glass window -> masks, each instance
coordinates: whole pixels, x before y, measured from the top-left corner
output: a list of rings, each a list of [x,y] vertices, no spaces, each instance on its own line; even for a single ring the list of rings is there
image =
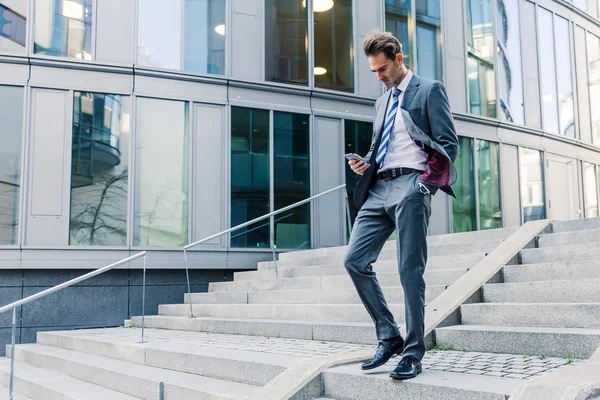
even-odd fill
[[[86,60],[92,60],[92,37],[93,33],[92,22],[93,0],[35,0],[35,34],[34,53],[44,55],[64,57],[71,57]]]
[[[490,0],[467,0],[467,22],[468,70],[470,101],[470,113],[496,118],[496,95],[494,65],[494,49],[492,13]]]
[[[540,220],[546,218],[545,194],[542,152],[524,148],[520,148],[520,173],[521,195],[521,200],[523,211],[523,222],[535,220]]]
[[[575,6],[584,11],[587,11],[588,7],[587,6],[587,1],[589,0],[572,0]]]
[[[313,0],[314,20],[314,67],[315,87],[348,92],[354,92],[354,56],[352,9],[352,0]]]
[[[501,120],[512,122],[518,124],[524,124],[524,110],[523,87],[521,55],[519,7],[520,4],[518,0],[498,0],[497,19],[498,61],[498,65],[500,113]]]
[[[231,116],[231,226],[238,225],[271,212],[270,191],[270,151],[269,128],[269,111],[238,107],[232,107]],[[231,233],[231,247],[241,247],[266,248],[270,247],[270,223],[267,219]],[[281,218],[280,214],[275,218]]]
[[[479,203],[480,230],[502,228],[502,213],[501,204],[500,181],[499,144],[483,140],[477,140],[477,149],[478,167],[477,171],[478,179]]]
[[[542,100],[543,116],[543,127],[545,131],[559,134],[559,127],[557,101],[557,83],[555,57],[554,49],[555,47],[553,32],[553,26],[552,13],[542,8],[538,8],[538,41],[541,70]]]
[[[411,0],[386,0],[385,5],[385,13],[386,31],[391,32],[401,43],[403,47],[404,63],[410,70],[414,69],[412,53],[412,44],[409,37],[409,23],[411,15]]]
[[[24,92],[22,87],[0,86],[0,121],[2,121],[2,129],[0,129],[0,245],[13,245],[18,243],[18,234],[20,194],[22,129]]]
[[[26,46],[26,39],[27,25],[26,23],[28,2],[16,0],[0,0],[0,52],[19,53],[24,53]]]
[[[225,0],[188,0],[174,2],[165,8],[164,1],[158,0],[144,0],[139,2],[138,21],[138,65],[159,68],[188,71],[198,73],[225,74]]]
[[[600,144],[600,38],[588,32],[588,38],[587,42],[588,50],[588,70],[589,88],[592,129],[593,143]]]
[[[308,10],[304,3],[296,0],[266,0],[265,21],[265,60],[266,80],[270,81],[304,85],[308,85],[308,60],[307,56],[308,30]]]
[[[419,76],[428,79],[442,80],[441,32],[440,5],[440,0],[416,1],[416,18],[417,40],[417,52],[418,72]]]
[[[565,19],[559,16],[555,15],[554,22],[554,32],[556,47],[556,54],[565,59],[565,62],[561,62],[557,63],[557,71],[559,79],[557,79],[558,96],[559,116],[560,127],[559,134],[566,137],[575,138],[574,105],[573,89],[570,56],[571,55],[569,22]]]
[[[188,243],[188,200],[189,178],[189,149],[188,104],[184,102],[142,98],[138,98],[137,103],[135,157],[136,162],[133,246],[159,246],[180,247]]]
[[[127,242],[127,224],[128,174],[129,164],[131,102],[130,98],[116,95],[75,92],[73,108],[70,225],[70,245],[98,245],[125,246]]]
[[[586,218],[599,216],[598,209],[598,192],[597,181],[596,166],[592,164],[584,162],[583,164],[584,172],[583,176],[584,180],[584,188],[585,210],[585,216]]]
[[[473,231],[477,230],[477,226],[475,184],[474,157],[473,156],[473,139],[463,137],[459,137],[459,146],[461,150],[454,164],[457,171],[457,182],[452,186],[457,198],[452,198],[453,210],[453,233]]]
[[[370,148],[373,131],[373,124],[369,122],[354,121],[350,120],[345,120],[345,144],[344,153],[355,153],[363,157],[367,154]],[[353,172],[346,161],[345,176],[346,189],[348,194],[348,198],[350,214],[352,225],[356,217],[357,211],[354,205],[354,192],[360,176]]]
[[[310,197],[310,170],[309,147],[309,115],[278,112],[274,112],[274,209],[276,210]],[[275,245],[279,248],[311,248],[310,221],[310,202],[281,214],[275,216]]]

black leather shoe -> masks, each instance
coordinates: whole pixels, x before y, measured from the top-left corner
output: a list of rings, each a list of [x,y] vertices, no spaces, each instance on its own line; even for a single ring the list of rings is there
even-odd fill
[[[393,356],[402,354],[404,346],[404,341],[401,337],[396,341],[391,343],[387,343],[384,341],[380,342],[378,347],[373,358],[369,361],[361,365],[361,370],[368,370],[376,368],[383,365]]]
[[[390,377],[397,380],[401,380],[410,379],[415,377],[422,372],[422,365],[420,361],[415,358],[411,356],[404,356],[394,370],[390,375]]]

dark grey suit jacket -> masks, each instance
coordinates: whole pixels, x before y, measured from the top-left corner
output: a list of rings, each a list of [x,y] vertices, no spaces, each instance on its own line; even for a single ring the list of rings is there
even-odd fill
[[[434,194],[438,188],[452,196],[456,197],[450,186],[456,181],[456,171],[453,164],[458,154],[458,140],[445,88],[441,82],[422,79],[414,74],[405,93],[396,118],[402,116],[408,132],[414,142],[428,153],[429,157],[427,169],[418,179]],[[378,99],[375,105],[375,115],[373,136],[370,150],[364,158],[370,165],[358,182],[354,195],[355,206],[360,209],[368,197],[369,187],[375,182],[378,169],[375,159],[383,131],[384,121],[388,104],[391,97],[391,90],[388,91]]]

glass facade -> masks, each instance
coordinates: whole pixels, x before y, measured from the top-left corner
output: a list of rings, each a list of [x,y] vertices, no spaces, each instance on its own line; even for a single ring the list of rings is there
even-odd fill
[[[0,245],[13,245],[18,243],[18,233],[20,202],[21,158],[23,118],[24,92],[23,87],[0,86],[0,120],[2,124],[0,132]]]
[[[26,46],[27,28],[28,2],[17,0],[0,0],[0,52],[17,53],[21,54],[25,52]]]
[[[314,19],[314,71],[315,87],[347,92],[354,92],[354,51],[352,9],[352,0],[340,0],[332,1],[321,0],[313,1]]]
[[[308,86],[308,8],[299,1],[279,0],[266,0],[265,19],[265,64],[266,80],[270,81]]]
[[[573,92],[572,71],[571,62],[557,62],[557,80],[559,115],[559,134],[566,137],[575,138],[574,101]],[[554,31],[557,59],[564,57],[570,58],[571,51],[569,22],[565,19],[555,14],[554,19]]]
[[[403,47],[404,59],[404,63],[409,69],[414,70],[414,63],[412,55],[412,41],[409,35],[409,24],[411,20],[412,10],[411,0],[385,0],[385,26],[386,31],[391,32],[401,43]]]
[[[522,148],[520,150],[520,173],[521,199],[523,223],[534,220],[540,220],[546,218],[545,191],[542,153],[540,151]]]
[[[188,244],[188,204],[189,182],[189,139],[188,106],[187,102],[144,98],[138,98],[136,107],[135,174],[134,219],[133,246],[148,246],[179,247]]]
[[[585,214],[586,218],[599,216],[598,201],[598,185],[596,169],[597,167],[593,164],[583,162],[583,180],[584,192]]]
[[[428,79],[442,80],[441,24],[440,11],[440,0],[416,0],[416,28],[418,76]]]
[[[93,0],[35,0],[35,34],[34,53],[43,55],[75,58],[85,60],[92,60],[93,15]]]
[[[187,0],[174,2],[166,8],[162,0],[144,0],[139,2],[138,21],[138,50],[137,65],[164,69],[181,70],[197,73],[212,74],[225,74],[225,0]]]
[[[271,212],[270,187],[270,144],[269,111],[238,107],[232,107],[231,112],[231,227],[238,225]],[[264,220],[231,233],[231,247],[262,248],[270,248],[270,224],[269,220]]]
[[[500,114],[501,120],[512,122],[518,124],[524,124],[524,114],[523,81],[521,57],[520,26],[520,4],[518,0],[498,0],[497,7],[497,17],[498,67]]]
[[[592,131],[593,143],[600,145],[600,38],[588,32],[587,43],[589,92],[590,100],[590,104],[592,127]]]
[[[73,106],[71,178],[70,236],[69,241],[70,245],[100,245],[123,246],[127,245],[127,218],[130,134],[131,99],[117,95],[75,92]]]
[[[453,233],[473,231],[477,229],[477,215],[475,185],[475,175],[473,151],[473,139],[464,137],[459,137],[459,145],[460,151],[454,164],[457,171],[457,182],[452,186],[457,198],[452,198],[453,222]]]
[[[551,12],[542,8],[538,8],[538,31],[539,63],[544,67],[540,69],[541,73],[542,103],[543,127],[545,131],[557,134],[559,133],[558,106],[557,99],[557,81],[555,57],[555,45],[553,31],[553,16]]]
[[[355,153],[363,157],[367,154],[370,148],[373,131],[373,124],[369,122],[346,120],[344,121],[345,143],[344,153]],[[346,192],[347,190],[351,222],[353,224],[356,217],[357,211],[354,205],[354,191],[360,176],[353,172],[346,161],[345,174]]]
[[[502,228],[502,222],[501,194],[500,179],[499,144],[482,140],[476,140],[476,148],[478,163],[477,169],[478,181],[479,203],[480,230]]]
[[[278,112],[274,112],[273,142],[274,154],[273,168],[274,186],[274,210],[280,209],[310,197],[309,121],[309,115]],[[297,248],[311,248],[310,204],[305,204],[273,217],[276,248],[286,249]]]
[[[493,18],[490,0],[467,0],[467,38],[468,60],[468,80],[470,100],[470,113],[495,118],[496,114],[496,88],[494,66],[494,56]]]

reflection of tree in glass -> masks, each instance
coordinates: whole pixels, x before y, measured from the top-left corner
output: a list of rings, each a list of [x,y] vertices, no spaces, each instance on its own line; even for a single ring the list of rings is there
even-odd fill
[[[96,173],[94,177],[94,185],[85,187],[84,191],[80,190],[84,188],[72,189],[72,207],[70,227],[71,239],[71,244],[86,245],[125,245],[126,240],[127,190],[128,170],[124,169],[119,175],[114,175],[108,172],[104,173]]]
[[[136,245],[149,246],[173,246],[177,247],[187,244],[187,194],[183,192],[181,187],[171,185],[172,187],[163,187],[158,190],[150,192],[148,197],[155,200],[150,210],[141,212],[137,217],[137,221],[134,242]]]

